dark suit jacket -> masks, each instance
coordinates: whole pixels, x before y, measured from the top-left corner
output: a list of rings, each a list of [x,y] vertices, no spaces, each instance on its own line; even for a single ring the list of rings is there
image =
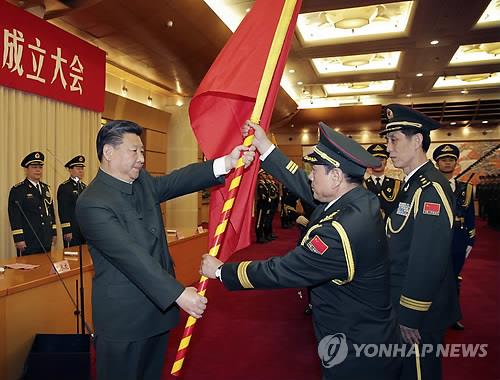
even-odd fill
[[[185,288],[176,280],[172,260],[169,254],[160,205],[164,201],[224,182],[224,177],[215,178],[213,171],[213,160],[198,164],[193,164],[161,177],[153,177],[143,170],[133,184],[128,184],[113,177],[100,170],[95,178],[78,199],[76,209],[77,218],[82,232],[87,241],[94,265],[95,273],[92,292],[93,318],[97,335],[117,340],[132,341],[147,338],[169,330],[178,322],[178,308],[175,301]]]

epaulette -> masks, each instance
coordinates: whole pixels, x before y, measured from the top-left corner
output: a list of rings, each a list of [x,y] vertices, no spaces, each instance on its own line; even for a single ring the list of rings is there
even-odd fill
[[[420,185],[418,185],[422,188],[424,188],[432,184],[432,182],[427,179],[423,174],[420,174],[419,177]]]
[[[70,179],[66,180],[66,181],[62,183],[62,185],[66,184],[70,182]]]
[[[13,188],[17,188],[18,187],[24,183],[24,181],[22,181],[18,183],[13,186]]]

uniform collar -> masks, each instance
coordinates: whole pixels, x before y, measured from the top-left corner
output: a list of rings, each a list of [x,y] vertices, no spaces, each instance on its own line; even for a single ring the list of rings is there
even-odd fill
[[[414,176],[414,174],[427,164],[430,163],[430,160],[427,160],[419,166],[413,170],[407,175],[405,176],[404,180],[405,184],[406,182],[407,184],[410,179],[410,178]]]
[[[382,175],[378,177],[374,175],[370,175],[370,176],[374,183],[375,181],[376,183],[376,178],[380,178],[380,182],[382,183],[384,181],[385,177],[385,175]]]
[[[37,186],[39,183],[41,187],[41,181],[37,182],[37,183],[26,177],[26,180],[30,183],[36,188],[37,188]]]
[[[107,173],[101,168],[99,168],[97,176],[97,178],[114,188],[124,193],[128,194],[132,194],[133,183],[128,183],[122,180],[116,178],[112,176]]]

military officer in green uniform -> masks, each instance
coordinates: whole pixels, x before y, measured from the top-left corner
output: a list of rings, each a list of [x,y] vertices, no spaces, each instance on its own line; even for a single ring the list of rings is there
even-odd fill
[[[385,170],[388,157],[387,149],[385,144],[373,144],[368,147],[367,151],[375,157],[379,159],[381,164],[379,167],[370,169],[371,175],[365,179],[364,184],[367,189],[376,194],[379,199],[384,218],[389,216],[396,203],[395,201],[400,189],[401,181],[397,179],[389,177],[385,175]]]
[[[289,287],[311,287],[311,298],[314,326],[325,379],[343,380],[362,379],[397,379],[399,372],[399,358],[355,356],[354,344],[394,344],[399,342],[400,336],[390,300],[388,269],[387,244],[384,232],[384,226],[376,196],[362,186],[363,176],[367,167],[379,166],[379,162],[357,143],[343,135],[334,131],[324,124],[320,123],[320,139],[312,153],[303,158],[313,165],[310,187],[307,174],[277,149],[269,140],[260,126],[247,122],[242,130],[245,136],[251,126],[255,129],[254,144],[260,153],[263,167],[308,205],[315,205],[315,199],[322,203],[314,209],[307,227],[307,231],[300,244],[286,255],[274,257],[264,261],[247,261],[239,263],[223,263],[216,258],[205,255],[202,261],[202,273],[211,278],[219,278],[227,289],[231,290],[284,288]],[[339,351],[334,355],[335,347]]]
[[[12,187],[9,194],[8,205],[8,214],[14,241],[17,252],[17,256],[21,256],[50,251],[52,243],[55,243],[57,234],[52,195],[49,186],[41,181],[43,173],[44,155],[41,151],[30,152],[22,161],[20,165],[24,168],[26,177],[24,181],[20,182]]]
[[[85,240],[80,231],[75,215],[75,208],[77,199],[86,187],[86,185],[82,180],[84,175],[85,161],[85,157],[81,155],[77,155],[66,163],[65,167],[69,170],[70,178],[59,186],[57,193],[58,207],[58,212],[62,230],[64,242],[65,246],[75,246],[85,244]]]
[[[397,200],[396,207],[388,218],[386,224],[386,233],[388,238],[391,276],[391,298],[399,320],[402,337],[406,343],[412,345],[416,355],[408,355],[403,362],[402,379],[441,379],[440,355],[436,355],[438,344],[442,343],[445,330],[460,319],[460,313],[450,251],[454,219],[453,204],[453,194],[447,181],[426,156],[430,143],[430,131],[439,128],[439,123],[419,112],[399,104],[392,104],[386,107],[387,123],[385,129],[380,133],[387,138],[387,149],[394,166],[402,169],[405,174],[405,180]],[[421,352],[422,344],[433,348],[432,352]]]
[[[460,153],[458,147],[452,144],[442,144],[435,149],[433,153],[433,158],[439,170],[449,182],[452,190],[455,196],[455,220],[453,230],[452,246],[451,251],[454,271],[457,281],[458,290],[460,286],[460,274],[466,258],[469,256],[475,241],[475,213],[473,197],[474,189],[472,184],[465,182],[456,180],[453,175]],[[461,322],[457,321],[452,327],[457,330],[463,330],[464,326]]]

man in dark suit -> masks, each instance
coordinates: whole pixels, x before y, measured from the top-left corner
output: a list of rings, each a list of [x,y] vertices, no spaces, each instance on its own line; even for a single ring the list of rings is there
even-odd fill
[[[65,167],[69,170],[70,178],[59,186],[57,191],[58,207],[58,212],[62,230],[64,242],[65,246],[76,246],[85,244],[85,240],[82,235],[75,216],[75,208],[77,199],[86,187],[87,186],[82,180],[84,175],[85,161],[85,157],[81,155],[77,155],[66,163]]]
[[[439,170],[448,181],[455,196],[455,219],[453,227],[452,249],[451,250],[454,273],[456,277],[458,290],[460,289],[460,283],[461,279],[460,274],[464,264],[465,260],[469,255],[475,242],[475,213],[473,197],[474,188],[472,184],[465,182],[456,180],[453,175],[460,153],[458,147],[452,144],[442,144],[435,149],[433,153],[433,158]],[[452,327],[457,330],[463,330],[465,326],[458,320]]]
[[[365,179],[364,184],[367,189],[376,194],[379,200],[384,219],[388,217],[392,211],[396,203],[395,201],[400,189],[401,181],[397,179],[386,176],[385,171],[388,155],[387,149],[385,144],[373,144],[368,147],[367,151],[375,157],[379,159],[381,164],[379,167],[370,169],[371,175]]]
[[[450,251],[454,219],[453,206],[453,194],[447,181],[426,156],[430,143],[430,131],[439,128],[439,124],[422,113],[398,104],[391,104],[385,108],[388,122],[381,134],[387,137],[387,149],[394,166],[403,170],[405,174],[405,180],[397,200],[397,205],[386,221],[386,233],[388,238],[391,275],[391,298],[399,320],[402,337],[407,344],[413,345],[416,354],[406,356],[403,362],[402,379],[441,379],[441,363],[438,348],[442,342],[445,330],[460,318],[460,313]],[[431,347],[433,352],[421,352],[423,343],[428,351]]]
[[[356,142],[320,123],[320,139],[313,152],[303,158],[313,165],[310,188],[307,174],[273,145],[259,126],[247,122],[244,133],[251,127],[255,128],[254,144],[262,156],[264,169],[299,196],[302,202],[314,205],[315,199],[322,203],[313,210],[305,235],[300,244],[286,255],[274,257],[264,261],[247,261],[239,263],[223,263],[218,259],[204,255],[202,262],[202,273],[211,278],[219,278],[227,289],[231,290],[284,288],[289,287],[311,287],[311,301],[313,305],[313,321],[323,367],[324,379],[346,380],[359,379],[397,379],[399,372],[399,359],[390,357],[371,357],[355,354],[354,344],[397,344],[400,337],[389,295],[387,243],[377,197],[361,185],[366,167],[376,166],[380,163]]]
[[[99,380],[129,379],[160,380],[169,331],[178,321],[179,306],[193,317],[200,318],[204,311],[207,301],[205,297],[199,295],[193,287],[186,288],[175,279],[174,266],[169,253],[160,206],[161,202],[215,185],[223,183],[225,174],[235,167],[241,151],[245,151],[243,161],[247,166],[253,158],[255,152],[239,145],[226,157],[186,166],[165,176],[153,177],[144,170],[144,149],[140,136],[144,129],[131,121],[112,121],[103,126],[98,134],[96,143],[100,169],[93,180],[77,200],[76,215],[82,232],[87,241],[93,261],[95,273],[92,292],[93,317],[96,339],[97,375]]]
[[[57,234],[52,195],[49,186],[41,181],[43,173],[44,159],[44,153],[36,151],[30,153],[22,160],[21,165],[24,168],[26,177],[24,181],[20,182],[12,187],[9,194],[8,207],[9,219],[16,248],[17,256],[21,256],[51,251],[51,245],[55,243]]]

